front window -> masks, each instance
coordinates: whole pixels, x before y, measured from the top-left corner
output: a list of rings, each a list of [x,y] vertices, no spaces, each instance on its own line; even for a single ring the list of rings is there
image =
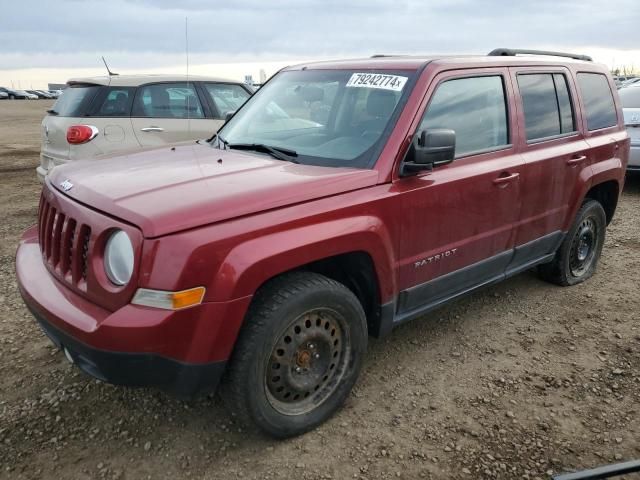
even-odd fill
[[[240,145],[265,145],[288,152],[300,163],[316,165],[367,168],[372,167],[404,104],[409,93],[414,72],[404,71],[303,70],[282,72],[260,89],[219,132],[218,140],[212,145],[219,148],[233,148]]]

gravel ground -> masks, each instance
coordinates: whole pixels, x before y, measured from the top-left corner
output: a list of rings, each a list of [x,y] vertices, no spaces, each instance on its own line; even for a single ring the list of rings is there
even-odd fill
[[[14,254],[20,233],[36,220],[39,186],[35,177],[39,144],[39,125],[48,101],[1,101],[0,106],[0,182],[2,217],[0,232],[0,478],[140,479],[179,478],[211,479],[244,478],[267,479],[505,478],[546,479],[552,473],[640,457],[639,403],[640,391],[640,178],[629,178],[616,216],[610,227],[599,270],[589,282],[572,288],[559,288],[543,282],[528,272],[401,327],[383,341],[371,341],[362,377],[342,410],[329,422],[309,434],[286,441],[275,441],[256,433],[242,431],[212,395],[187,404],[152,390],[115,387],[92,380],[69,364],[39,330],[18,295],[14,271]]]

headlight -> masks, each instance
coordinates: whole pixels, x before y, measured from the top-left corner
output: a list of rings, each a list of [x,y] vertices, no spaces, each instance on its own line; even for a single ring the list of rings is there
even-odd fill
[[[134,253],[132,244],[127,234],[121,230],[117,230],[112,233],[107,242],[104,256],[105,272],[110,281],[116,285],[121,286],[129,282],[133,273],[134,259]]]

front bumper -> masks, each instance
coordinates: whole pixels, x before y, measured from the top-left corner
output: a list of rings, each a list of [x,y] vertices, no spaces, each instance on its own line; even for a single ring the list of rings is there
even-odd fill
[[[33,227],[24,234],[16,255],[16,273],[20,292],[27,306],[50,339],[59,347],[66,350],[77,366],[92,376],[109,383],[133,386],[155,386],[181,397],[190,397],[202,390],[213,390],[218,384],[231,351],[251,297],[225,302],[212,302],[179,311],[170,311],[133,305],[127,305],[113,312],[105,310],[72,291],[52,276],[43,262],[38,243],[37,229]]]
[[[179,398],[190,398],[202,390],[212,390],[216,388],[224,372],[226,362],[214,362],[206,364],[188,364],[149,353],[131,353],[106,351],[91,347],[77,340],[55,327],[46,320],[45,316],[34,308],[30,303],[26,304],[49,339],[77,366],[83,371],[93,377],[108,383],[127,386],[142,386],[157,387]]]

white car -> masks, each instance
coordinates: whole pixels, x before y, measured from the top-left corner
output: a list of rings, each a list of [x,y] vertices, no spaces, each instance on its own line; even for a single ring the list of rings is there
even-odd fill
[[[625,125],[631,141],[630,155],[627,170],[630,171],[640,172],[640,83],[635,83],[625,87],[621,88],[618,92],[623,108],[624,119]]]
[[[42,183],[48,171],[55,166],[72,160],[95,158],[121,151],[127,151],[210,137],[220,128],[229,114],[235,112],[253,94],[250,87],[238,81],[211,77],[175,75],[119,75],[115,76],[71,79],[42,122],[42,139],[40,165],[37,169],[37,177]]]

